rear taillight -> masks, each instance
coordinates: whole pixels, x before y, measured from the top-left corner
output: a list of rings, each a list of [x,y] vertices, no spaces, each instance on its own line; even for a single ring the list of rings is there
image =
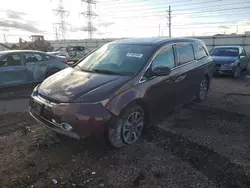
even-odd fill
[[[62,63],[67,64],[68,61],[65,59],[64,60],[63,58]]]

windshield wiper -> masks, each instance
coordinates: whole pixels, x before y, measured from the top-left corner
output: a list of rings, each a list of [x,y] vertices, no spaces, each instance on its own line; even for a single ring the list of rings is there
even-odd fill
[[[74,67],[78,67],[81,71],[88,72],[94,72],[94,71],[86,69],[81,68],[81,67],[77,65]]]
[[[122,73],[116,72],[108,70],[102,69],[93,69],[91,70],[97,73],[111,74],[120,75],[125,75]]]

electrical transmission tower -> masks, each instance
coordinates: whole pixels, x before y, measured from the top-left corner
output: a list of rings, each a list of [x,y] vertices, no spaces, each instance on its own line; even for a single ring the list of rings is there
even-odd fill
[[[70,11],[65,10],[63,4],[63,0],[58,0],[59,2],[58,7],[57,9],[53,9],[54,14],[59,17],[59,21],[58,23],[54,23],[53,26],[55,31],[56,31],[55,35],[56,33],[56,37],[58,40],[58,35],[57,30],[59,30],[61,37],[60,35],[61,40],[65,40],[66,38],[67,29],[67,25],[68,25],[66,21],[65,22],[66,17],[68,17],[70,13],[68,12]]]
[[[93,0],[80,0],[83,2],[87,4],[87,10],[83,12],[80,13],[80,15],[82,15],[88,19],[88,21],[87,26],[83,28],[83,30],[88,32],[90,40],[91,39],[92,39],[94,31],[98,30],[93,26],[93,19],[95,19],[98,15],[94,12],[92,10],[92,5],[96,5],[97,1]]]
[[[172,19],[171,12],[172,14],[171,7],[170,5],[169,8],[167,11],[168,15],[167,16],[168,21],[167,24],[169,28],[169,37],[171,37],[171,31],[172,27],[171,29],[172,23]]]

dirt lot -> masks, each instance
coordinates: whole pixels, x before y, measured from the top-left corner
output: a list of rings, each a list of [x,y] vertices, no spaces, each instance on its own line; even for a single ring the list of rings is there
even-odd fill
[[[201,104],[189,104],[168,115],[154,125],[136,144],[119,150],[113,149],[106,143],[104,138],[90,138],[80,141],[56,135],[49,130],[38,125],[29,115],[27,111],[28,99],[32,87],[10,89],[0,93],[0,187],[96,187],[124,188],[128,187],[167,188],[192,187],[197,188],[207,187],[209,188],[218,187],[235,188],[250,187],[250,129],[249,125],[250,119],[250,81],[245,76],[240,79],[234,80],[227,77],[220,77],[214,78],[209,95],[206,101]],[[53,178],[57,180],[56,184],[51,183]]]

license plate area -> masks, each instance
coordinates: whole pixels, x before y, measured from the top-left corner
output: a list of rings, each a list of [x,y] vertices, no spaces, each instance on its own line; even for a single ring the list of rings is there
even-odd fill
[[[221,66],[222,65],[218,64],[217,63],[216,68],[217,71],[220,70]]]

